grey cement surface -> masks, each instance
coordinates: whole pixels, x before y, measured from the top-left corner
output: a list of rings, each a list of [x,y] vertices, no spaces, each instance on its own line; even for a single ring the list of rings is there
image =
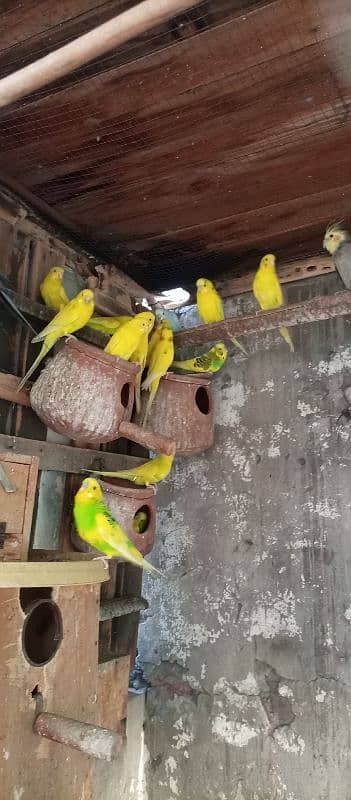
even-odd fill
[[[277,332],[245,339],[250,355],[245,358],[235,351],[213,383],[216,419],[215,448],[198,457],[177,460],[174,471],[158,491],[158,533],[152,560],[170,575],[167,583],[147,576],[143,592],[151,604],[140,630],[140,648],[152,686],[148,694],[145,739],[147,750],[146,781],[134,797],[144,800],[351,800],[351,664],[351,420],[338,417],[346,405],[341,388],[351,384],[351,320],[339,319],[292,329],[296,352],[292,355]],[[288,287],[289,302],[340,288],[335,276]],[[226,304],[226,316],[253,308],[252,298],[244,297]],[[188,322],[194,322],[194,312],[189,312]]]

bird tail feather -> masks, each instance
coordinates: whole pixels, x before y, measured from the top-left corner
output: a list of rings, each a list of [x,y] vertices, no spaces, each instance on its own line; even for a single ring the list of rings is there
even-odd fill
[[[92,474],[99,475],[104,477],[108,477],[121,478],[132,481],[133,479],[133,474],[129,470],[121,471],[102,471],[98,470],[98,471],[86,469],[80,471],[85,474]]]
[[[287,328],[285,327],[278,328],[281,335],[288,345],[290,349],[291,352],[294,352],[294,345],[291,337]]]
[[[247,351],[243,345],[234,337],[231,337],[231,340],[234,345],[244,353],[242,354],[248,355]]]
[[[48,346],[44,343],[37,357],[23,378],[18,386],[17,391],[18,392],[20,391],[34,372],[39,364],[46,355],[49,350]]]
[[[148,399],[144,417],[142,425],[143,428],[145,428],[152,404],[155,394],[155,392],[151,391],[150,392]]]

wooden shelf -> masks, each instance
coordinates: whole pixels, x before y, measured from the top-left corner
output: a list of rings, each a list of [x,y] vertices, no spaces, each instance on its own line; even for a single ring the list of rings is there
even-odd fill
[[[195,344],[202,344],[225,340],[242,335],[256,334],[279,328],[283,326],[287,327],[324,320],[340,316],[351,314],[351,291],[346,290],[329,295],[315,297],[309,300],[268,311],[261,311],[254,314],[227,319],[223,321],[181,331],[175,334],[174,340],[177,347]]]
[[[109,580],[109,570],[107,560],[102,557],[89,560],[67,561],[23,562],[0,562],[0,588],[44,587],[61,586],[78,586],[101,583]]]

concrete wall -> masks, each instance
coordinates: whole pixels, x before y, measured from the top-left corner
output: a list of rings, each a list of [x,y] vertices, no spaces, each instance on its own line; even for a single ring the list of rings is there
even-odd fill
[[[171,576],[167,583],[147,577],[144,592],[150,601],[150,612],[141,627],[140,648],[152,686],[148,696],[145,740],[149,753],[145,786],[139,798],[159,800],[351,800],[350,728],[351,718],[351,536],[351,421],[337,419],[346,405],[342,393],[343,384],[351,384],[351,320],[342,318],[325,323],[306,325],[292,331],[297,351],[292,355],[277,332],[246,340],[251,356],[246,359],[236,351],[214,382],[216,416],[215,447],[199,457],[178,460],[171,478],[159,489],[158,542],[153,559]],[[336,276],[288,288],[289,302],[340,288]],[[243,313],[254,306],[251,296],[227,304],[226,314]]]

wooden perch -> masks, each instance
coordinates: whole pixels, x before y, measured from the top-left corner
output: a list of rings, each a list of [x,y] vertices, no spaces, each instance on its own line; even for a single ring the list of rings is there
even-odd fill
[[[102,760],[111,761],[117,758],[122,752],[125,742],[124,738],[119,733],[94,725],[72,719],[54,714],[43,712],[38,715],[35,720],[33,726],[33,732],[52,741],[57,742],[71,748],[77,749],[86,755]]]
[[[120,423],[119,432],[120,436],[132,441],[150,450],[168,455],[174,455],[176,448],[175,442],[170,438],[145,429],[133,423],[124,421]]]
[[[0,108],[8,105],[52,82],[57,80],[133,38],[160,24],[166,20],[190,7],[197,5],[201,0],[145,0],[85,34],[38,60],[0,80]]]
[[[228,319],[224,321],[196,327],[176,333],[174,337],[175,345],[179,347],[189,345],[210,343],[244,335],[256,334],[279,328],[283,326],[290,327],[302,324],[325,320],[336,317],[351,314],[351,291],[347,290],[330,295],[315,297],[309,300],[272,310],[259,312],[255,314]]]

